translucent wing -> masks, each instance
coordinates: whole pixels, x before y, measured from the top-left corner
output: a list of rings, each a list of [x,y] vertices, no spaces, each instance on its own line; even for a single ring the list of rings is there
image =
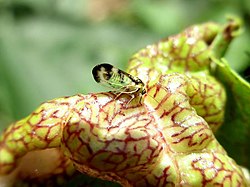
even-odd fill
[[[115,89],[117,91],[132,93],[137,91],[144,86],[143,82],[140,79],[136,78],[129,74],[109,64],[105,63],[104,64],[100,64],[94,67],[92,71],[93,76],[96,82],[108,87]]]

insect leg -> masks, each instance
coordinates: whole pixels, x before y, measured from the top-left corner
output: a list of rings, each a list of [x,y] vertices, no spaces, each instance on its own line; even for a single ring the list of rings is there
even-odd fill
[[[130,94],[128,95],[132,97],[131,98],[126,104],[126,106],[130,104],[129,103],[135,98],[135,95],[134,94]]]

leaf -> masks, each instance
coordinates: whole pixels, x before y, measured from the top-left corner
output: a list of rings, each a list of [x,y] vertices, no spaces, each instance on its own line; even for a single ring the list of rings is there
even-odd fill
[[[250,153],[249,139],[250,133],[250,84],[240,77],[235,71],[230,68],[224,58],[221,61],[213,59],[216,65],[217,65],[216,69],[215,74],[219,80],[223,83],[226,89],[227,95],[226,112],[225,117],[225,121],[221,128],[216,135],[218,139],[222,145],[228,152],[228,154],[234,158],[238,164],[240,164],[250,168],[250,163],[249,159]]]

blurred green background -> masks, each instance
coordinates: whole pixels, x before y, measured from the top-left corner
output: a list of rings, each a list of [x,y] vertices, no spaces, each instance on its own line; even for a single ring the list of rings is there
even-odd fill
[[[80,93],[86,94],[90,92],[104,91],[104,88],[94,82],[91,71],[94,65],[103,62],[109,62],[121,68],[126,70],[128,60],[135,52],[149,44],[156,42],[160,39],[179,32],[189,25],[208,21],[225,22],[225,15],[236,14],[243,18],[245,22],[245,32],[233,42],[227,54],[227,58],[233,68],[242,73],[244,77],[248,78],[250,59],[250,34],[249,30],[250,18],[250,0],[236,0],[211,0],[207,1],[195,0],[170,0],[166,1],[154,0],[76,0],[0,0],[0,131],[11,122],[26,116],[36,108],[41,102],[58,97]]]
[[[178,33],[190,25],[210,21],[225,23],[225,15],[232,14],[240,16],[244,22],[244,32],[241,36],[234,40],[228,51],[226,57],[232,67],[246,79],[250,80],[250,0],[166,0],[70,0],[0,0],[0,132],[13,121],[23,118],[33,111],[40,103],[54,98],[81,93],[86,94],[90,92],[96,92],[106,90],[93,80],[91,72],[94,65],[103,62],[108,62],[122,69],[126,69],[129,58],[140,49],[170,35]]]

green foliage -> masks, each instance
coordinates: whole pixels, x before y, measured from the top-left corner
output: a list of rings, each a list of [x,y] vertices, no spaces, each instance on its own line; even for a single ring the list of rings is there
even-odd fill
[[[221,80],[226,88],[227,95],[228,99],[226,110],[225,120],[224,124],[216,135],[218,139],[223,146],[235,160],[237,160],[238,164],[245,166],[250,167],[249,157],[250,153],[249,141],[248,141],[250,134],[250,88],[250,84],[243,79],[235,72],[230,68],[225,60],[220,61],[214,60],[217,66],[215,75]]]
[[[179,32],[187,26],[200,22],[224,20],[226,14],[233,13],[245,18],[245,32],[234,41],[226,55],[226,58],[231,66],[245,77],[249,76],[250,56],[249,33],[250,4],[248,0],[210,1],[201,1],[197,0],[187,1],[183,0],[175,1],[130,0],[126,2],[122,8],[115,10],[100,22],[98,16],[91,18],[90,14],[98,15],[98,10],[90,9],[91,0],[78,0],[73,3],[69,0],[25,0],[21,1],[15,0],[10,1],[0,0],[0,132],[11,122],[26,116],[42,102],[58,97],[80,93],[85,94],[91,92],[103,91],[103,88],[94,82],[91,72],[94,65],[104,62],[109,62],[122,69],[126,68],[127,62],[133,53],[149,44],[156,42],[160,39]],[[220,76],[226,85],[235,85],[234,89],[228,86],[228,98],[226,122],[227,126],[223,126],[218,135],[223,144],[231,156],[241,163],[249,165],[249,147],[246,142],[249,135],[249,92],[239,78],[226,66],[226,68],[219,68]],[[234,122],[231,117],[236,117]]]

